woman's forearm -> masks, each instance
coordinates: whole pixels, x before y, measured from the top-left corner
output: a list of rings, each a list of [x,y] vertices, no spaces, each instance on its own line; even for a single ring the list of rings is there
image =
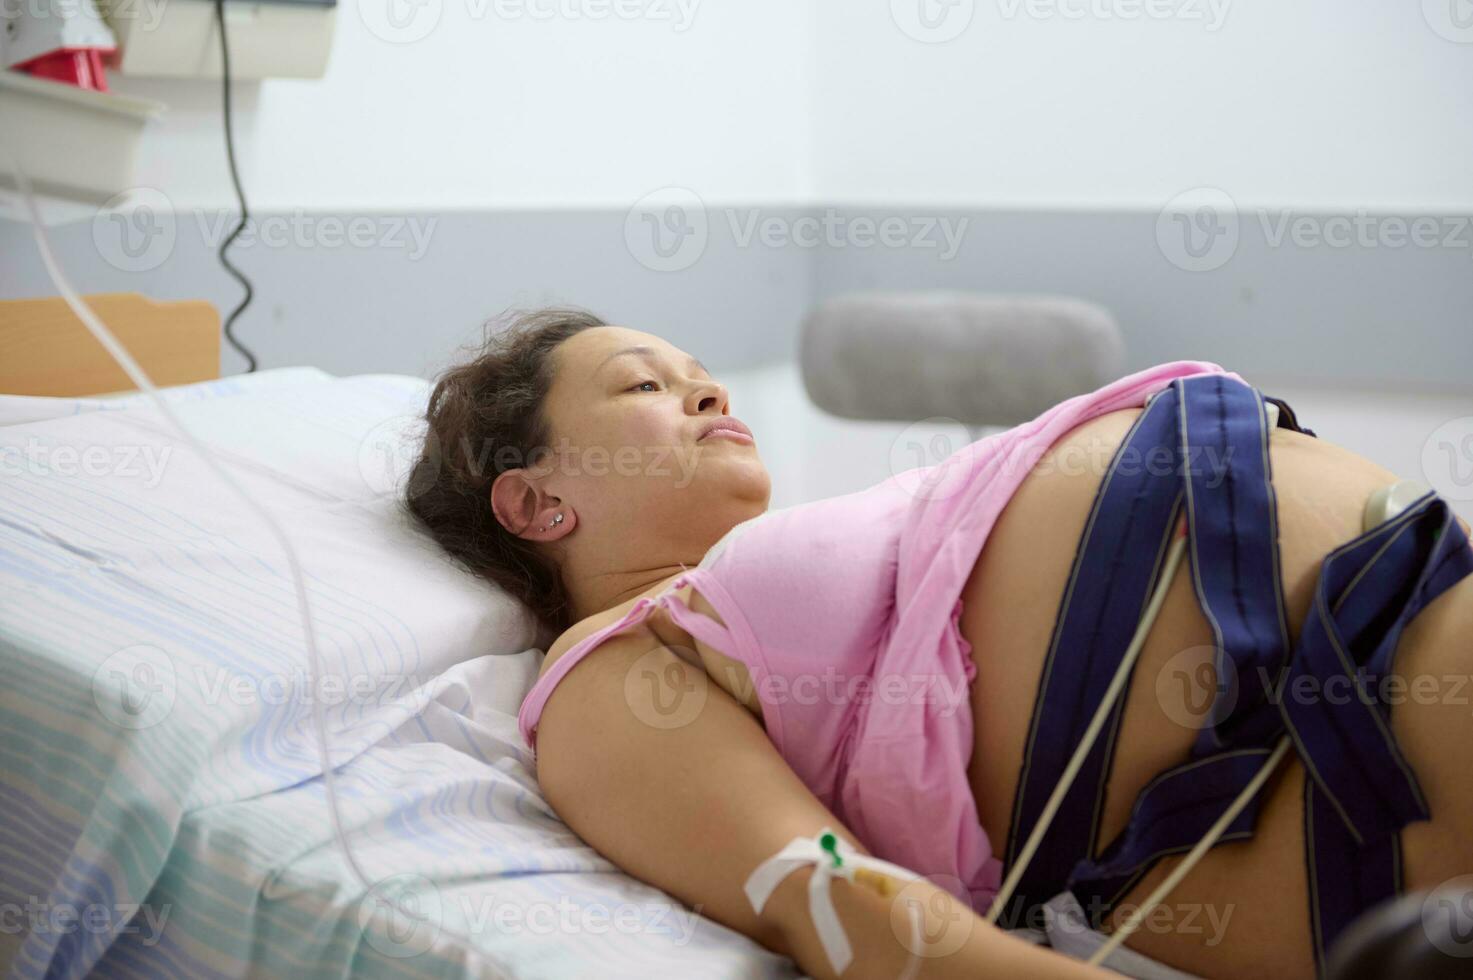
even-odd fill
[[[892,980],[902,975],[914,952],[921,960],[918,978],[982,980],[986,978],[1038,978],[1042,980],[1102,980],[1115,974],[1079,962],[1006,933],[982,919],[946,891],[924,880],[907,885],[899,895],[887,898],[841,879],[830,883],[835,907],[855,957],[842,975],[843,980]],[[773,894],[762,913],[783,953],[795,959],[806,973],[815,978],[836,977],[821,944],[810,914],[808,884],[813,869],[805,868],[790,874]],[[921,941],[913,944],[909,908],[919,912]]]
[[[793,959],[814,978],[835,976],[812,923],[807,889],[812,867],[787,875],[757,914],[742,888],[752,871],[796,837],[811,837],[826,826],[861,853],[859,841],[799,780],[749,711],[718,686],[705,687],[700,670],[643,632],[616,636],[567,674],[544,710],[538,736],[538,779],[548,799],[571,828],[616,864],[716,920]],[[1067,980],[1109,976],[991,927],[941,889],[924,881],[912,883],[891,899],[839,879],[831,883],[835,907],[855,954],[842,978],[899,978],[911,957],[909,906],[922,912],[921,978],[1033,977]],[[684,725],[661,727],[647,723],[657,703],[669,704],[700,682],[706,693],[701,710]],[[631,687],[625,682],[637,665],[655,681],[652,687]]]

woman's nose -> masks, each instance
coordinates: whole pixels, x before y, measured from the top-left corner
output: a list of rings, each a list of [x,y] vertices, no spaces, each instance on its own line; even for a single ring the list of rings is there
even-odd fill
[[[724,412],[728,401],[728,395],[725,387],[718,382],[711,381],[700,384],[694,389],[689,397],[688,406],[695,414],[704,414],[714,410],[719,414]]]

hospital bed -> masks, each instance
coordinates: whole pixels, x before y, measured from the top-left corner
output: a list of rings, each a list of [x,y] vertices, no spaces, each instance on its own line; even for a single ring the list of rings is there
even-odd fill
[[[620,871],[576,838],[542,798],[514,717],[548,643],[522,607],[457,567],[409,524],[396,493],[417,451],[428,382],[395,374],[337,378],[307,367],[219,379],[219,317],[207,303],[161,303],[121,294],[89,300],[166,389],[167,402],[283,524],[303,559],[326,669],[310,677],[284,558],[256,520],[230,500],[142,394],[121,392],[127,381],[55,299],[0,304],[0,968],[15,976],[618,976],[795,977],[794,965]],[[1338,977],[1438,975],[1466,964],[1440,954],[1437,934],[1414,896],[1365,919],[1329,972]],[[346,832],[362,878],[348,867],[330,820],[311,713],[322,711]],[[816,366],[832,303],[805,332],[809,393],[836,406],[847,396],[842,386],[819,393]]]
[[[793,965],[620,871],[576,838],[543,801],[514,716],[546,643],[522,608],[452,564],[408,522],[395,497],[398,469],[410,459],[429,386],[421,379],[389,375],[336,378],[310,367],[219,379],[217,315],[203,304],[150,304],[140,297],[93,298],[148,367],[173,383],[166,396],[179,415],[220,453],[233,475],[282,520],[305,564],[326,671],[307,688],[299,624],[282,555],[255,520],[227,496],[139,394],[97,395],[125,385],[93,361],[88,342],[52,301],[0,305],[0,362],[10,391],[30,377],[29,395],[0,395],[0,927],[0,972],[15,976],[613,976],[793,977]],[[329,823],[309,711],[315,697],[325,712],[346,833],[373,888],[366,891],[346,867]]]

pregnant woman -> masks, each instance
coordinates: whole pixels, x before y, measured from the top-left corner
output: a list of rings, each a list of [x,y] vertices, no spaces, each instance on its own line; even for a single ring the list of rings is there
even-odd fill
[[[1110,962],[1145,976],[1313,976],[1343,925],[1377,900],[1473,872],[1473,716],[1462,684],[1473,666],[1473,550],[1443,501],[1428,492],[1368,522],[1366,503],[1398,477],[1301,429],[1292,411],[1212,364],[1178,361],[1132,375],[926,467],[845,496],[769,512],[770,483],[753,434],[735,416],[726,390],[697,360],[662,339],[572,310],[526,314],[436,385],[427,414],[432,438],[409,483],[409,508],[454,557],[528,603],[555,638],[519,716],[546,798],[574,831],[618,866],[823,977],[836,974],[811,910],[808,866],[788,874],[758,910],[743,888],[752,872],[793,840],[830,827],[847,846],[925,875],[895,898],[835,879],[831,898],[853,954],[844,977],[1081,977],[1109,975],[1002,928],[1079,920],[1076,937],[1099,946],[1233,804],[1241,813]],[[1126,679],[1118,709],[1099,708],[1116,673]],[[1098,744],[1078,748],[1097,713]]]

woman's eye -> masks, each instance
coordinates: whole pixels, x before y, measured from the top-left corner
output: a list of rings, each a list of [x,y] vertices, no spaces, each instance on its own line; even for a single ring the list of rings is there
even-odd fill
[[[647,386],[656,386],[657,388],[658,383],[654,381],[644,381],[636,384],[628,390],[634,390],[643,389]],[[648,390],[656,390],[652,388]]]

